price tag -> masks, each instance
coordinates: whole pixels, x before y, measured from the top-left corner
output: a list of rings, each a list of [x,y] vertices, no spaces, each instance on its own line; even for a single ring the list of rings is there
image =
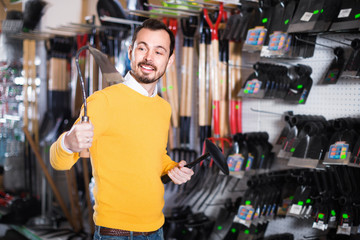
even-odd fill
[[[313,13],[309,12],[305,12],[301,18],[300,21],[302,21],[309,22],[311,18],[313,15]]]
[[[223,0],[224,3],[229,4],[233,4],[238,5],[239,3],[239,1],[237,0]]]
[[[300,215],[302,208],[302,206],[295,204],[293,204],[290,209],[290,212],[291,214]]]
[[[312,227],[316,229],[322,230],[323,231],[327,229],[328,227],[328,226],[326,223],[325,225],[323,221],[317,221],[319,222],[314,222]]]
[[[347,9],[343,9],[339,12],[338,17],[339,18],[344,18],[349,17],[352,10],[353,9],[349,8]]]
[[[342,226],[338,226],[337,231],[336,233],[339,234],[350,235],[351,233],[351,228],[347,226],[349,225],[347,224],[343,224]],[[345,228],[344,225],[347,225]]]

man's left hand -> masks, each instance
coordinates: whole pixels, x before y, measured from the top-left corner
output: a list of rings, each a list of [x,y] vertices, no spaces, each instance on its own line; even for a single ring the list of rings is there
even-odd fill
[[[168,175],[172,181],[176,184],[181,184],[185,183],[191,179],[191,177],[194,173],[192,169],[183,166],[185,166],[187,161],[181,160],[177,166],[172,169],[168,172]]]

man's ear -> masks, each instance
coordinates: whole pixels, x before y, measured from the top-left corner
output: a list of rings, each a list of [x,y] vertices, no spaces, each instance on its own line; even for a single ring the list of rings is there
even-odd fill
[[[167,67],[169,67],[172,63],[173,65],[173,63],[175,60],[175,53],[173,53],[170,57],[168,61]]]
[[[129,45],[128,50],[128,57],[131,62],[132,53],[132,49],[133,51],[132,46],[133,45]]]

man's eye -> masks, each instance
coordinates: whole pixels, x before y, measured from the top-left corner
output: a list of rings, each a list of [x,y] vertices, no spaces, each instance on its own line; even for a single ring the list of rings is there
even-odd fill
[[[163,55],[163,53],[158,51],[155,53],[158,55]]]

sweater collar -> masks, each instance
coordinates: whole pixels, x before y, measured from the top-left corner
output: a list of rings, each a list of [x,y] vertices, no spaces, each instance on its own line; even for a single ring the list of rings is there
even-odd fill
[[[147,90],[142,87],[135,79],[130,73],[131,72],[127,72],[127,74],[125,75],[123,84],[127,86],[137,92],[145,96],[149,97]],[[156,85],[153,93],[150,97],[155,97],[157,94],[158,88],[157,90],[157,85]]]

